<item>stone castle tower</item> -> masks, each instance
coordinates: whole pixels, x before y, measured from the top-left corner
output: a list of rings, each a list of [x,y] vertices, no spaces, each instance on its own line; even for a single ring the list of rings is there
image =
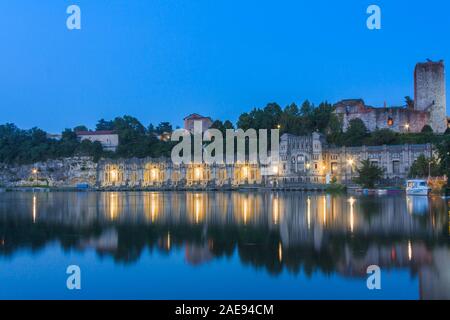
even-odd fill
[[[443,61],[435,62],[429,60],[426,62],[416,64],[414,75],[414,107],[416,110],[429,111],[430,115],[429,123],[435,133],[442,133],[447,129],[446,110],[446,99],[445,80],[444,63]]]

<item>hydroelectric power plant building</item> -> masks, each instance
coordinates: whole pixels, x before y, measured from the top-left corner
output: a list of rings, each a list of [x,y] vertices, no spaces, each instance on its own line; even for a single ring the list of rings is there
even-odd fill
[[[266,166],[255,163],[216,164],[194,163],[176,165],[169,159],[134,159],[102,160],[98,165],[97,172],[97,185],[104,188],[115,187],[149,188],[180,187],[184,188],[197,187],[203,188],[214,187],[270,186],[324,184],[330,182],[333,178],[342,183],[350,183],[356,175],[356,169],[361,160],[369,159],[372,163],[384,168],[384,180],[393,183],[401,183],[407,176],[411,165],[420,155],[431,156],[433,152],[431,144],[413,145],[370,146],[352,147],[334,147],[327,144],[323,135],[318,133],[314,133],[308,136],[296,136],[289,134],[282,135],[280,139],[280,159],[279,163]]]

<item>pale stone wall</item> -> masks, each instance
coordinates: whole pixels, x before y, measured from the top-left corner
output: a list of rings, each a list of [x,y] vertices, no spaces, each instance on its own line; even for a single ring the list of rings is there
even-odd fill
[[[73,158],[67,158],[52,160],[26,165],[12,165],[0,164],[0,185],[6,187],[37,186],[62,187],[73,187],[81,183],[87,183],[92,186],[96,184],[97,170],[97,164],[93,162],[90,157],[75,157]]]
[[[89,140],[92,142],[96,142],[96,141],[100,142],[105,150],[110,151],[116,151],[116,150],[119,145],[119,138],[118,134],[91,134],[93,135],[86,134],[82,134],[84,135],[79,135],[79,137],[81,141],[85,140]]]
[[[368,159],[385,170],[384,178],[388,179],[401,180],[407,178],[410,168],[414,161],[422,154],[429,158],[433,153],[432,144],[412,145],[371,146],[349,147],[331,147],[326,144],[324,136],[316,133],[310,136],[297,136],[286,134],[281,137],[280,148],[280,157],[283,170],[278,178],[287,183],[325,183],[328,177],[334,177],[341,182],[350,182],[356,175],[356,169],[362,160]]]
[[[415,68],[414,77],[415,109],[417,110],[430,111],[430,125],[435,132],[442,133],[447,129],[446,116],[446,97],[445,80],[444,61],[435,62],[430,61],[423,63],[418,63]]]
[[[378,129],[389,129],[398,132],[420,132],[424,126],[430,123],[430,113],[427,111],[416,110],[402,107],[376,108],[370,106],[366,106],[362,100],[344,100],[334,105],[336,106],[335,112],[340,118],[342,120],[343,130],[346,131],[351,120],[356,119],[361,119],[364,123],[368,130],[372,132]]]
[[[146,158],[140,159],[135,158],[131,159],[119,159],[115,160],[107,159],[100,160],[98,167],[97,185],[104,188],[115,187],[143,187],[141,188],[153,187],[227,187],[262,184],[263,180],[260,166],[256,164],[241,163],[237,163],[233,165],[219,164],[208,165],[204,163],[200,164],[185,164],[177,165],[172,163],[170,159],[162,158],[157,159],[151,158]]]

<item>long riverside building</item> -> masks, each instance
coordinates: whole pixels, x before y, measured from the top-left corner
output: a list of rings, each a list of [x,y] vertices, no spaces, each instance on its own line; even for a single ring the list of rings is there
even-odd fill
[[[422,154],[428,157],[433,155],[432,144],[410,145],[343,147],[328,146],[322,134],[314,133],[308,136],[297,136],[289,134],[282,135],[280,142],[280,162],[269,166],[248,163],[218,164],[193,163],[177,165],[167,158],[120,159],[116,160],[105,159],[100,161],[97,168],[97,183],[99,187],[147,187],[151,188],[166,187],[234,187],[247,185],[254,186],[271,186],[313,184],[326,184],[334,178],[339,182],[349,184],[356,175],[356,170],[361,160],[369,159],[372,163],[384,168],[384,179],[388,182],[396,184],[401,183],[407,176],[412,163]]]

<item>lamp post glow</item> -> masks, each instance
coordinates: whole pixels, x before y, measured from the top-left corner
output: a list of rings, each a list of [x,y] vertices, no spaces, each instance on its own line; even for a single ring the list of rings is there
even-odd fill
[[[34,181],[36,182],[37,180],[38,169],[37,168],[33,168],[32,171]]]
[[[409,132],[409,129],[410,127],[409,123],[406,123],[404,126],[406,131]]]
[[[201,168],[197,167],[194,170],[195,180],[199,181],[201,178]]]
[[[353,168],[354,160],[351,158],[350,157],[347,161],[347,163],[350,167],[350,179],[352,178],[353,172]],[[346,180],[348,183],[347,179],[348,181],[347,176],[347,170],[345,170],[346,176]]]

